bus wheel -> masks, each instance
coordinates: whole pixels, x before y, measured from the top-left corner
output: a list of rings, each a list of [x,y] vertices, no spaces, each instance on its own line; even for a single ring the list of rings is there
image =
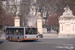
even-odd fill
[[[20,41],[18,37],[18,43]]]
[[[12,40],[12,35],[11,38]]]
[[[10,37],[8,37],[8,40],[10,40]]]
[[[8,37],[9,42],[10,41],[10,37]]]

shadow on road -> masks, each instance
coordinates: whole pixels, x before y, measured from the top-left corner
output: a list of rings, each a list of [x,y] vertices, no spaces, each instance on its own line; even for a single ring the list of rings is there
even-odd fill
[[[35,40],[27,40],[23,41],[20,42],[41,42],[43,41]]]
[[[0,41],[0,45],[1,44],[5,41]]]
[[[18,41],[21,42],[41,42],[43,41],[35,40],[26,40],[22,41]],[[19,42],[17,41],[9,41],[12,42]]]

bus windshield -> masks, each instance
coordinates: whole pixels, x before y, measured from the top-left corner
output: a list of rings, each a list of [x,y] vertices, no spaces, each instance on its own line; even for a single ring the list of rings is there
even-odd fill
[[[26,29],[26,34],[37,34],[37,28],[26,28],[25,31]]]

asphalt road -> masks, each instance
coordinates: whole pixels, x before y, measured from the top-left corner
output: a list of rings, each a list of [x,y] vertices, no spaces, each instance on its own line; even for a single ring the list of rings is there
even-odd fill
[[[3,39],[0,39],[0,50],[75,50],[75,39],[61,39],[55,38],[57,39],[40,39],[36,41],[29,41],[17,42],[13,41],[15,42],[11,42]]]

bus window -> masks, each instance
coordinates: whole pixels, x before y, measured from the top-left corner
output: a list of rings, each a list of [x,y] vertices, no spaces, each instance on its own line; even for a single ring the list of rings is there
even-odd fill
[[[9,29],[9,34],[10,36],[11,32]]]
[[[21,30],[21,35],[24,35],[24,30]]]
[[[6,35],[10,34],[9,33],[9,30],[6,30]]]
[[[17,36],[19,32],[17,31],[19,30],[16,30],[16,34]]]
[[[23,30],[25,29],[21,28],[7,28],[7,30],[6,30],[8,35],[24,35],[24,31]]]
[[[25,31],[26,29],[26,34],[37,34],[37,28],[26,28]]]

